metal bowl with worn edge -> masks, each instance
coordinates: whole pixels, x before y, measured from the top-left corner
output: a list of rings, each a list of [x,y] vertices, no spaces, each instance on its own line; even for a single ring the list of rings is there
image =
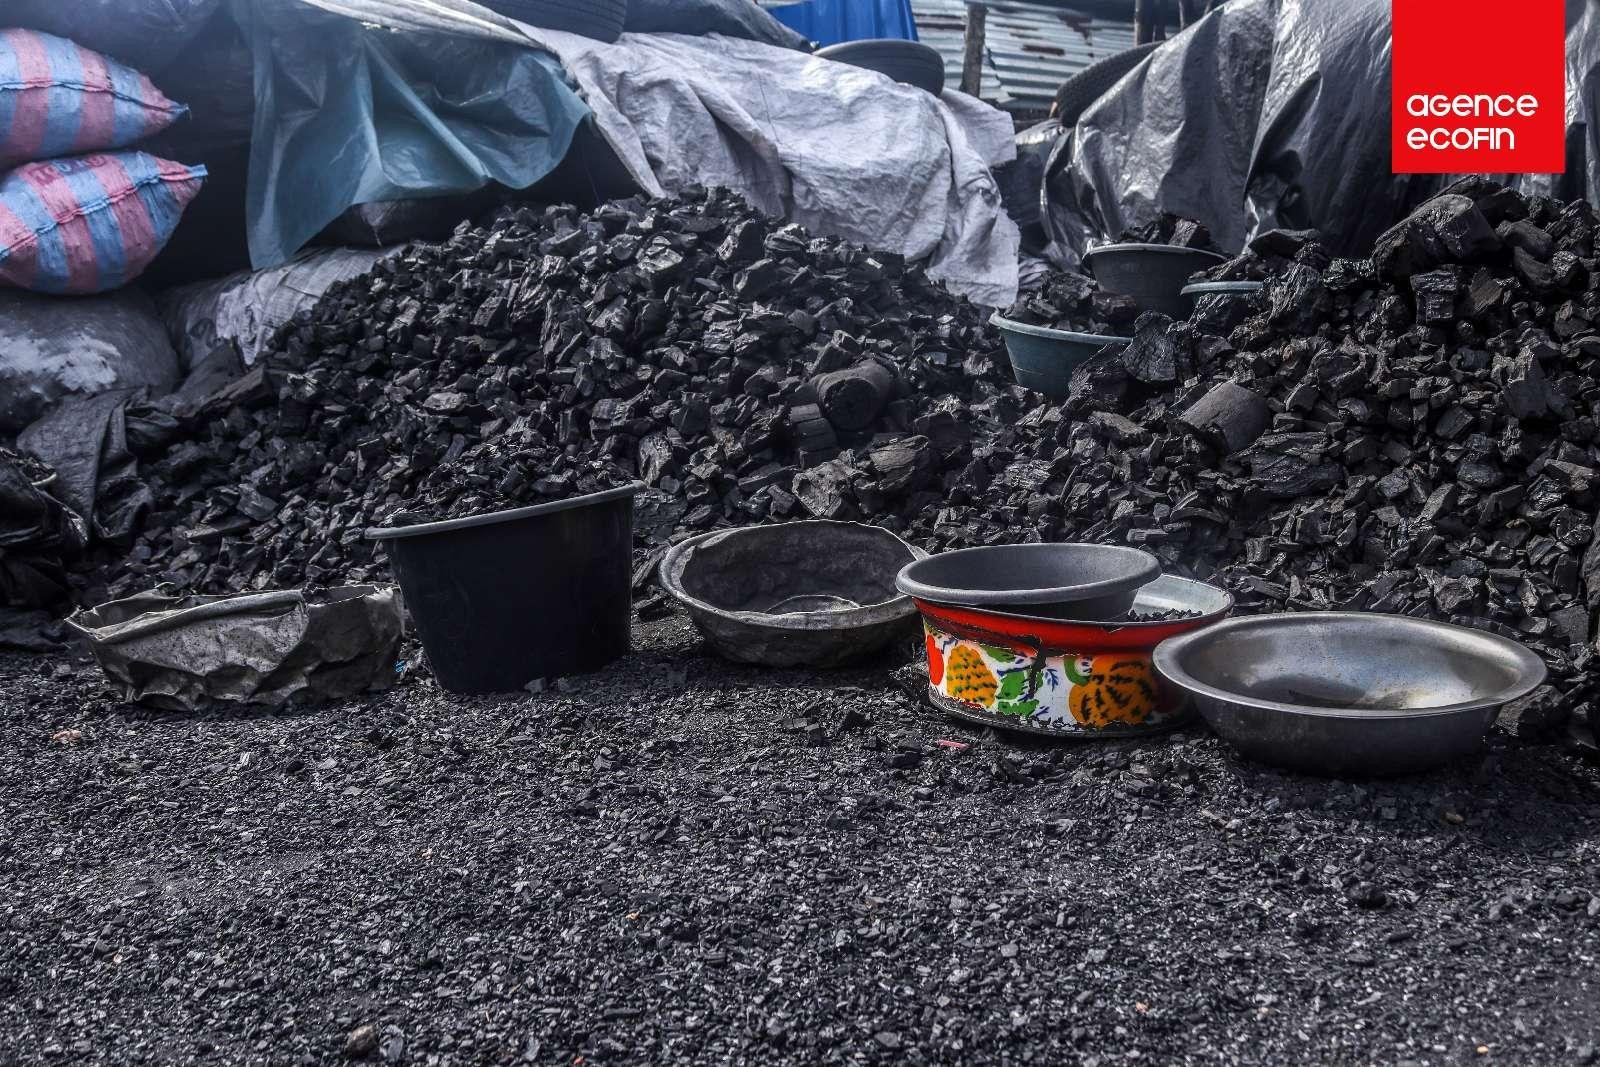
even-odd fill
[[[737,662],[783,667],[836,667],[872,656],[899,638],[915,634],[916,607],[895,589],[895,576],[903,566],[927,555],[883,528],[828,520],[808,520],[711,532],[691,538],[669,549],[658,570],[664,589],[683,606],[715,652]]]
[[[1138,589],[1133,607],[1135,615],[1156,616],[1150,620],[1076,622],[916,600],[924,621],[931,704],[953,716],[984,725],[1067,740],[1093,740],[1158,734],[1177,728],[1193,717],[1186,693],[1162,682],[1152,666],[1151,653],[1165,639],[1213,625],[1231,613],[1234,599],[1224,590],[1168,574]]]
[[[1238,618],[1198,633],[1173,637],[1156,648],[1155,665],[1166,681],[1189,692],[1212,729],[1250,759],[1286,769],[1325,776],[1377,777],[1419,773],[1477,751],[1499,708],[1542,685],[1547,669],[1536,654],[1516,642],[1483,631],[1406,616],[1355,612],[1306,612]]]

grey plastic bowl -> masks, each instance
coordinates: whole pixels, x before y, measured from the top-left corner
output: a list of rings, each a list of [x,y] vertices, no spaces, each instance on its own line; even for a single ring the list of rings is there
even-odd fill
[[[1518,643],[1482,631],[1403,616],[1371,613],[1308,612],[1239,618],[1161,643],[1153,654],[1156,667],[1167,680],[1189,692],[1211,728],[1250,759],[1287,769],[1320,775],[1383,776],[1422,772],[1474,752],[1501,706],[1530,693],[1544,681],[1547,669],[1536,655]]]
[[[1084,254],[1083,263],[1101,287],[1107,291],[1132,297],[1142,311],[1159,311],[1176,318],[1186,318],[1191,308],[1191,299],[1181,294],[1191,274],[1225,261],[1227,257],[1211,251],[1162,244],[1140,243],[1117,243],[1091,249]]]
[[[1068,395],[1071,376],[1076,369],[1107,345],[1125,342],[1129,338],[1064,331],[1017,322],[995,313],[990,320],[1003,334],[1016,382],[1024,387],[1041,393],[1053,399],[1063,399]]]
[[[1161,575],[1160,562],[1152,555],[1139,549],[1097,544],[1062,543],[989,546],[942,553],[908,565],[900,571],[895,584],[901,592],[923,601],[961,607],[971,607],[1072,621],[1101,621],[1119,618],[1131,610],[1138,589]]]
[[[659,569],[663,588],[683,605],[714,651],[733,661],[771,666],[835,667],[868,657],[915,630],[917,608],[907,597],[897,594],[893,579],[902,566],[927,555],[888,531],[860,524],[822,520],[808,520],[705,533],[670,548]]]

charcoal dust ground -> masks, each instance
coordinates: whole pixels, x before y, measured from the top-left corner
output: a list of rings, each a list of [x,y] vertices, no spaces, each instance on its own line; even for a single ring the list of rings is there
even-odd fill
[[[607,674],[508,699],[448,698],[420,677],[369,701],[270,716],[148,714],[107,699],[92,663],[15,655],[0,662],[0,1064],[681,1064],[776,1063],[1568,1065],[1595,1061],[1600,1020],[1600,773],[1554,750],[1496,739],[1482,759],[1419,779],[1355,785],[1254,769],[1199,730],[1153,741],[1062,746],[996,737],[949,721],[913,701],[893,660],[830,677],[729,667],[711,658],[681,616],[638,627],[635,655]]]

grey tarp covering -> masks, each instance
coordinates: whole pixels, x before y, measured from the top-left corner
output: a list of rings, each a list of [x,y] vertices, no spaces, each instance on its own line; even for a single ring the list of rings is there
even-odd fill
[[[88,639],[99,665],[124,699],[170,710],[195,711],[217,704],[278,706],[293,700],[333,700],[393,686],[403,625],[398,595],[393,587],[352,586],[312,596],[295,590],[226,597],[202,596],[181,597],[162,590],[113,602],[73,615],[68,624]]]
[[[212,282],[201,282],[168,290],[157,297],[161,312],[185,370],[195,365],[221,343],[234,341],[245,366],[254,365],[276,332],[299,311],[311,307],[333,284],[365,274],[379,261],[397,250],[314,249],[303,252],[282,266],[255,272],[243,272]]]
[[[1074,131],[1057,142],[1045,176],[1044,211],[1050,258],[1062,267],[1074,267],[1087,245],[1116,236],[1164,211],[1198,219],[1224,249],[1238,249],[1254,235],[1277,227],[1321,229],[1337,253],[1361,255],[1386,228],[1455,177],[1392,174],[1390,156],[1390,0],[1231,0],[1156,50],[1082,115]],[[1569,167],[1567,176],[1502,175],[1523,192],[1583,196],[1600,203],[1594,119],[1600,94],[1600,14],[1592,4],[1570,6],[1567,53]]]
[[[530,37],[554,51],[579,83],[600,129],[642,189],[663,196],[693,185],[729,187],[769,214],[790,218],[815,231],[929,261],[929,275],[961,294],[994,307],[1015,300],[1020,234],[1004,210],[989,167],[1015,157],[1010,119],[997,109],[950,91],[940,99],[876,73],[752,41],[673,34],[626,34],[614,44],[523,26]]]
[[[82,517],[94,539],[129,548],[145,513],[156,504],[151,489],[140,473],[139,463],[159,458],[170,443],[182,435],[183,423],[198,416],[210,404],[220,405],[219,414],[231,407],[228,386],[245,374],[235,347],[219,346],[193,368],[177,391],[151,401],[145,388],[123,389],[67,398],[17,435],[18,448],[45,462],[57,472],[50,493]]]
[[[128,544],[142,515],[155,501],[148,487],[138,476],[137,461],[128,442],[128,404],[144,399],[144,389],[125,389],[68,399],[21,433],[17,446],[51,465],[59,476],[52,493],[84,519],[94,539]],[[113,501],[118,506],[108,508],[101,505]]]
[[[59,400],[71,395],[91,395],[112,389],[146,386],[157,396],[171,389],[179,380],[179,363],[152,302],[140,289],[128,288],[111,293],[86,297],[57,297],[0,289],[0,435],[18,432]]]

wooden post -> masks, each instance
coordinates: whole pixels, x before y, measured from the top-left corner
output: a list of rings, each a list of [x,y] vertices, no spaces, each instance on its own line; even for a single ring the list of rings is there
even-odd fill
[[[1135,45],[1143,45],[1153,40],[1153,9],[1159,0],[1135,0],[1134,9],[1135,39]]]
[[[987,5],[981,2],[968,2],[966,6],[963,65],[960,87],[961,91],[975,97],[981,96],[983,60],[986,48],[986,23]]]

